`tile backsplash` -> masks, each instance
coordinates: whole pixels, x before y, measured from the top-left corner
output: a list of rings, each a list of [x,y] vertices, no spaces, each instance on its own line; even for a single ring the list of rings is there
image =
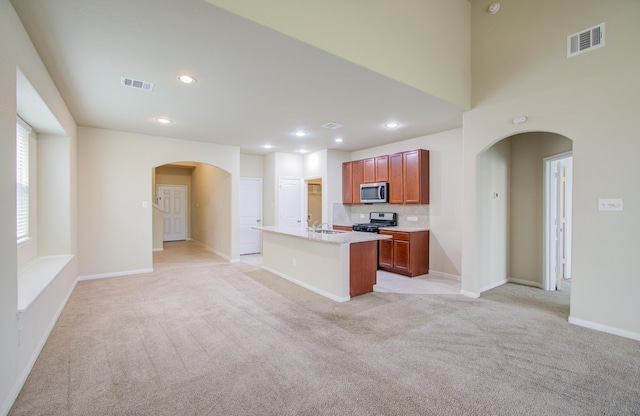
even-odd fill
[[[413,205],[379,204],[357,205],[344,205],[340,203],[333,203],[333,213],[332,224],[339,225],[351,225],[357,223],[362,223],[369,222],[369,212],[396,212],[398,215],[398,226],[403,227],[412,227],[429,228],[429,205]],[[409,217],[417,219],[417,221],[409,221]]]

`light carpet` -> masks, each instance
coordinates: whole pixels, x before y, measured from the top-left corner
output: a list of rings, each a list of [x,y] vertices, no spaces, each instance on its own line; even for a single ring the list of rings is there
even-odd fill
[[[16,401],[9,415],[535,415],[640,415],[640,342],[568,324],[568,295],[512,284],[503,285],[474,300],[457,295],[413,295],[373,292],[344,303],[333,302],[249,264],[212,262],[166,262],[148,274],[79,282]]]

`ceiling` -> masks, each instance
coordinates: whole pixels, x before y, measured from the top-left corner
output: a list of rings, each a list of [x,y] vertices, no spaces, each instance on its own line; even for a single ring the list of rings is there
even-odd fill
[[[78,125],[237,146],[245,153],[294,152],[327,149],[354,151],[459,127],[462,123],[462,108],[337,57],[200,0],[111,0],[12,0],[13,5]],[[122,76],[155,84],[150,92],[121,85]],[[190,86],[179,83],[176,76],[183,73],[194,76],[198,81]],[[383,125],[389,121],[397,121],[401,126],[391,130]],[[344,126],[334,130],[323,128],[326,122]],[[172,123],[162,125],[155,120],[166,116]],[[293,133],[301,129],[308,134],[299,138]],[[274,147],[265,150],[265,143]],[[333,141],[339,137],[343,143]]]

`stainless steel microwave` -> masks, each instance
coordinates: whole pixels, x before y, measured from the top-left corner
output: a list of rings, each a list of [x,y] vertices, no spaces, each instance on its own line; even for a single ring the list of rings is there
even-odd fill
[[[360,199],[362,203],[384,203],[388,202],[388,182],[381,182],[379,183],[369,183],[360,185]]]

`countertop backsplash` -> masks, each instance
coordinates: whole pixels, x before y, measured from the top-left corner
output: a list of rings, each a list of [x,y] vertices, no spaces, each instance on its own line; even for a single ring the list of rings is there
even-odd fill
[[[405,227],[429,228],[429,205],[408,205],[382,204],[344,205],[340,203],[333,203],[333,213],[332,224],[339,225],[349,225],[369,222],[369,212],[396,212],[398,215],[398,227]],[[410,222],[409,217],[417,219]]]

